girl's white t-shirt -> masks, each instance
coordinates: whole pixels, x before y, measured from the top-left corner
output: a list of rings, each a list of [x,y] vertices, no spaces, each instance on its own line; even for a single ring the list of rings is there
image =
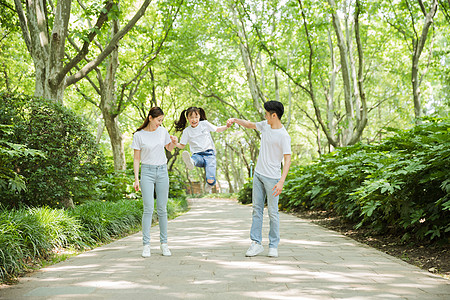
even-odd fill
[[[201,120],[198,125],[194,128],[190,126],[184,129],[182,135],[180,139],[180,144],[187,145],[189,142],[191,152],[196,153],[203,152],[209,149],[215,150],[214,143],[210,134],[210,132],[215,132],[217,129],[217,127],[206,120]]]
[[[131,148],[141,151],[141,163],[151,165],[163,165],[167,163],[167,160],[164,148],[167,144],[171,143],[170,135],[164,127],[160,126],[154,131],[140,130],[134,133]]]
[[[265,121],[255,123],[257,130],[261,132],[261,145],[257,163],[254,171],[264,176],[275,179],[281,179],[281,164],[285,154],[291,154],[291,139],[284,126],[279,129],[272,129],[270,125]]]

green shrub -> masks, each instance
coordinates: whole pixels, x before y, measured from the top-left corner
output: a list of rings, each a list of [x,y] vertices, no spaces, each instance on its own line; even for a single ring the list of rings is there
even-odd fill
[[[40,208],[7,210],[3,207],[0,211],[0,282],[3,282],[20,274],[27,270],[31,264],[35,264],[54,255],[54,248],[70,248],[81,249],[90,248],[126,234],[140,230],[143,207],[142,200],[120,200],[115,202],[101,201],[88,201],[70,210],[58,209],[52,209],[45,207]],[[186,198],[169,199],[168,206],[168,217],[172,218],[188,208]],[[153,217],[156,219],[156,212]]]
[[[95,188],[100,176],[105,173],[104,159],[92,135],[87,129],[86,123],[72,111],[56,103],[38,98],[21,95],[4,95],[0,96],[0,123],[12,126],[12,135],[3,134],[0,138],[10,143],[23,145],[29,149],[40,150],[45,156],[32,155],[11,158],[10,163],[21,177],[25,178],[27,189],[19,191],[8,190],[0,194],[0,203],[9,207],[17,207],[21,205],[61,207],[72,203],[79,203],[97,197],[97,192]]]
[[[136,227],[141,221],[143,206],[142,201],[136,200],[120,200],[116,202],[90,201],[76,207],[68,212],[69,214],[77,218],[82,226],[82,230],[84,234],[84,239],[87,244],[92,245],[99,242],[105,242],[109,241],[115,236],[128,232]]]
[[[252,192],[253,182],[252,178],[248,178],[244,185],[240,190],[238,193],[238,198],[237,196],[238,201],[242,203],[243,204],[248,204],[252,203]]]
[[[44,156],[42,152],[28,148],[24,145],[8,142],[12,134],[12,126],[0,124],[0,189],[11,192],[20,192],[26,189],[25,179],[22,175],[18,174],[13,161],[24,158],[28,156],[35,156],[37,155]]]
[[[82,242],[79,220],[68,215],[67,212],[61,209],[37,208],[32,209],[4,210],[0,211],[0,277],[1,281],[16,275],[28,269],[29,264],[47,258],[55,247],[80,246]]]
[[[306,166],[292,167],[280,199],[281,206],[286,209],[323,209],[332,210],[349,221],[355,222],[357,227],[366,226],[378,231],[392,230],[403,231],[405,239],[412,237],[445,240],[450,230],[450,183],[448,169],[450,165],[450,120],[425,119],[423,124],[406,131],[389,129],[395,134],[377,145],[360,144],[340,149],[324,156],[314,164]]]

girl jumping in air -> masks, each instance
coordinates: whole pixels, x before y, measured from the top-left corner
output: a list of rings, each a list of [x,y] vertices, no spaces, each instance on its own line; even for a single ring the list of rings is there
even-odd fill
[[[205,112],[202,108],[194,107],[190,107],[187,109],[182,111],[180,118],[175,124],[176,131],[181,131],[183,132],[179,142],[175,145],[182,150],[189,143],[192,156],[186,150],[182,154],[182,158],[189,170],[194,169],[194,166],[205,168],[206,176],[205,190],[208,194],[216,183],[216,160],[214,143],[209,132],[223,132],[232,125],[218,127],[208,122],[206,117]],[[186,127],[188,121],[190,125]]]

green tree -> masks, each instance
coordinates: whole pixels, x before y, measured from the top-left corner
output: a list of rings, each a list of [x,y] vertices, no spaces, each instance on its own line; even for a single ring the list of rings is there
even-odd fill
[[[18,191],[8,190],[0,194],[0,202],[7,206],[18,206],[22,205],[33,206],[71,207],[75,204],[97,196],[95,186],[99,179],[105,172],[104,159],[84,121],[70,110],[55,102],[21,95],[3,95],[0,99],[0,123],[11,126],[13,134],[3,137],[11,147],[15,144],[25,145],[29,149],[39,150],[43,155],[32,155],[16,157],[11,157],[8,166],[14,166],[15,172],[25,180],[27,189]]]

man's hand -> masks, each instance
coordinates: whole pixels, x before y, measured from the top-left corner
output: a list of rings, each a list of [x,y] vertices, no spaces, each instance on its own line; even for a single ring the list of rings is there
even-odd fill
[[[280,195],[282,191],[284,183],[283,184],[280,180],[274,187],[272,190],[273,191],[274,191],[272,195],[275,196],[275,197]]]

